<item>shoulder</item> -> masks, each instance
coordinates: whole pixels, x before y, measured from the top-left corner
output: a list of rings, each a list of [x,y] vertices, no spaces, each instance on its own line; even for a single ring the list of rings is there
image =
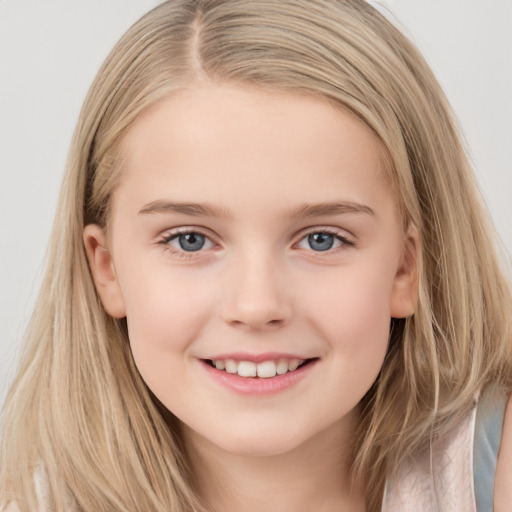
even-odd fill
[[[476,406],[470,413],[462,418],[457,425],[443,435],[430,440],[428,449],[412,458],[406,459],[392,476],[386,482],[383,500],[382,512],[408,512],[412,510],[417,510],[423,512],[476,512],[476,508],[473,484],[473,437],[476,418]]]
[[[500,445],[496,470],[495,483],[494,512],[510,512],[512,509],[512,420],[512,394],[508,399],[504,418],[502,434]]]

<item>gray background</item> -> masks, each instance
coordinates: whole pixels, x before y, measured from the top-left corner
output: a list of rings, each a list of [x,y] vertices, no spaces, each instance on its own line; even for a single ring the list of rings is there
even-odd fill
[[[0,0],[0,405],[14,373],[21,338],[39,286],[44,258],[66,156],[72,133],[85,94],[99,66],[121,34],[141,15],[159,2],[155,0]],[[512,155],[512,0],[384,0],[376,2],[418,45],[437,74],[460,120],[483,193],[503,241],[506,253],[512,254]]]

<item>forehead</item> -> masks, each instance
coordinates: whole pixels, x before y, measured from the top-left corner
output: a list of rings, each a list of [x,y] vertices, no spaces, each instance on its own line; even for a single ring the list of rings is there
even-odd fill
[[[367,201],[387,190],[382,145],[372,131],[352,114],[336,108],[321,98],[231,85],[203,85],[175,92],[152,106],[135,121],[122,142],[122,176],[117,195],[131,194],[133,200],[141,202],[167,196],[187,200],[202,201],[219,200],[227,206],[248,205],[259,195],[268,199],[262,206],[267,207],[270,200],[275,208],[296,202],[335,201],[341,198],[359,202]]]

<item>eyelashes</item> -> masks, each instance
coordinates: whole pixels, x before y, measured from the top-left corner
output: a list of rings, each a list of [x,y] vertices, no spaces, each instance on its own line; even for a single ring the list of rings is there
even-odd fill
[[[196,252],[205,249],[209,249],[213,247],[213,242],[205,235],[199,232],[193,231],[188,231],[184,232],[179,232],[166,240],[165,243],[174,248],[188,252]]]
[[[349,247],[355,244],[347,238],[338,233],[325,229],[313,231],[305,235],[296,246],[302,249],[310,249],[316,252],[325,252],[349,246]]]
[[[166,250],[177,256],[189,259],[197,255],[201,252],[220,246],[213,241],[211,236],[196,228],[182,228],[166,234],[157,242],[160,245]],[[300,239],[291,247],[303,250],[310,251],[313,253],[324,253],[331,254],[355,246],[355,243],[340,230],[325,228],[313,228],[300,234]]]
[[[185,259],[190,259],[203,250],[212,249],[215,245],[209,236],[196,229],[183,228],[167,234],[157,241],[158,245],[162,246],[164,250],[170,253],[174,256]]]

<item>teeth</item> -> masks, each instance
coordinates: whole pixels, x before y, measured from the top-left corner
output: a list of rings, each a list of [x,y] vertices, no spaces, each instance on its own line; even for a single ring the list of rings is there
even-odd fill
[[[252,377],[267,378],[271,378],[277,375],[282,375],[296,370],[306,360],[296,359],[284,359],[264,361],[258,364],[248,361],[236,361],[232,359],[214,360],[212,362],[216,369],[226,371],[227,373],[234,374],[238,373],[239,376],[248,378]]]
[[[257,373],[258,377],[263,378],[268,378],[275,377],[276,375],[276,365],[274,361],[266,361],[257,365]]]
[[[255,377],[257,373],[257,366],[255,363],[246,361],[242,361],[238,363],[238,372],[239,376],[246,377]]]
[[[280,375],[287,373],[289,369],[288,366],[288,361],[284,359],[280,359],[278,362],[276,370],[276,372],[279,376]]]
[[[289,361],[288,367],[289,371],[293,371],[297,369],[300,363],[300,360],[298,359],[293,359]]]
[[[238,367],[237,363],[233,360],[226,360],[225,363],[225,371],[232,374],[237,373],[238,369]]]

